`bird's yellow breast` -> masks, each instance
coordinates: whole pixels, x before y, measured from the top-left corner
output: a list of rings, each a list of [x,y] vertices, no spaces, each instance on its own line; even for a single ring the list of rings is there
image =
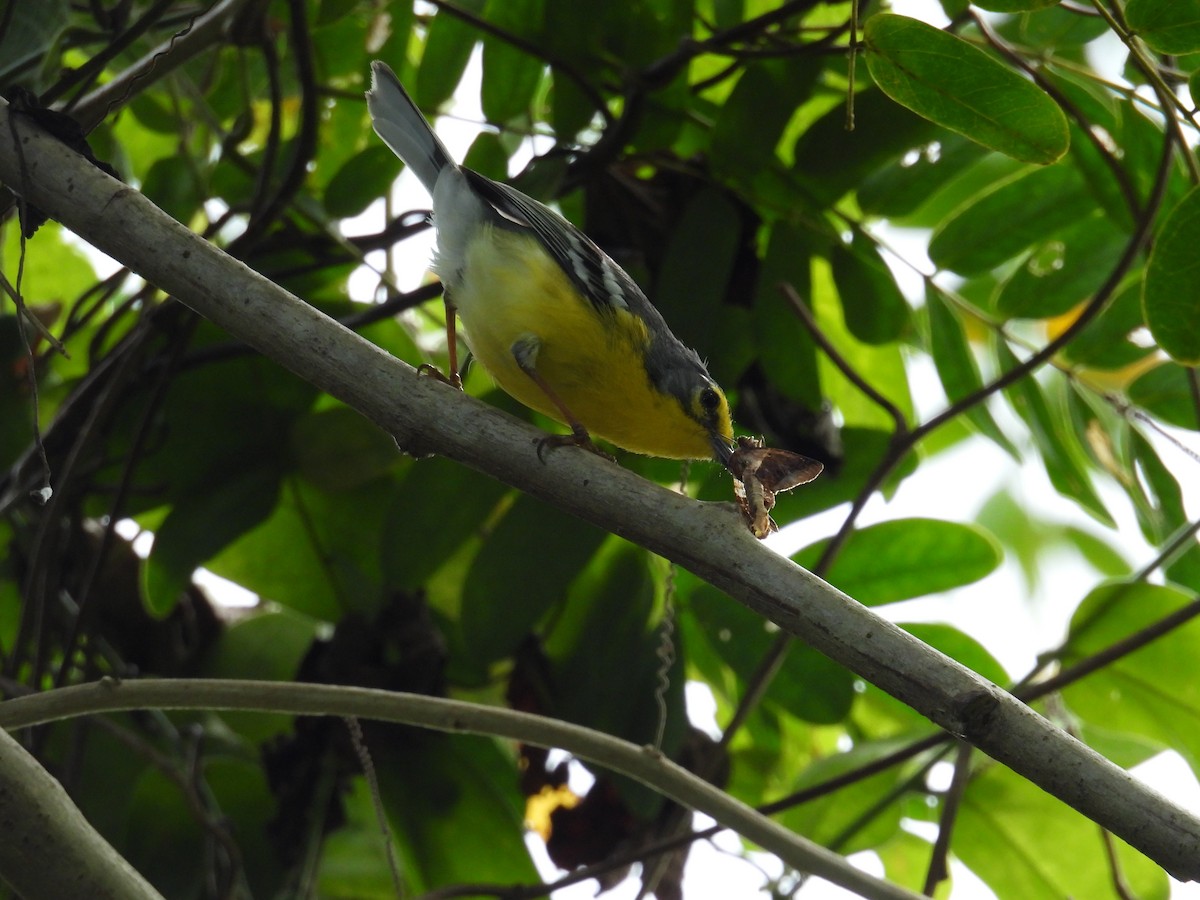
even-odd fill
[[[708,458],[713,454],[705,428],[685,413],[678,399],[653,388],[643,359],[650,338],[644,321],[624,309],[600,312],[584,297],[533,236],[486,224],[468,244],[466,258],[450,299],[457,308],[472,352],[505,391],[525,405],[561,422],[565,418],[527,374],[518,367],[512,353],[513,344],[532,335],[541,343],[535,368],[589,433],[633,452],[668,458]]]

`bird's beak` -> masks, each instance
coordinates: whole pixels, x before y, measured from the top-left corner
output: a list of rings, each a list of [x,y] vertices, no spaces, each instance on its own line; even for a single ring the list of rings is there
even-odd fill
[[[727,468],[734,451],[733,447],[729,440],[722,435],[713,431],[710,435],[710,441],[714,451],[714,456],[717,461]]]

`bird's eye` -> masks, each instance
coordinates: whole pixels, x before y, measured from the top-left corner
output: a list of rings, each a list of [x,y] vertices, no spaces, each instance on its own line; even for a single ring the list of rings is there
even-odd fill
[[[700,405],[707,411],[711,413],[719,409],[721,403],[720,394],[714,389],[709,387],[701,390],[699,397]]]

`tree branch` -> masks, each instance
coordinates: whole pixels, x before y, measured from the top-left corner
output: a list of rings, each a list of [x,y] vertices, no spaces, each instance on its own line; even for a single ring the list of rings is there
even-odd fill
[[[1030,780],[1130,843],[1180,880],[1200,879],[1200,821],[1059,729],[1007,693],[883,619],[807,571],[762,547],[744,528],[731,504],[700,503],[654,485],[591,454],[559,450],[540,463],[535,449],[543,433],[417,372],[275,285],[168,217],[137,191],[113,180],[26,120],[9,127],[7,106],[0,108],[0,179],[81,236],[248,344],[354,408],[395,436],[400,447],[416,455],[439,453],[499,479],[676,562]],[[27,171],[18,166],[14,135],[22,141]]]
[[[485,734],[568,751],[576,756],[635,779],[688,808],[702,811],[780,858],[786,864],[835,883],[862,896],[882,900],[916,900],[918,895],[859,871],[838,854],[793,833],[654,751],[578,725],[513,710],[442,698],[346,686],[210,679],[148,679],[129,682],[106,678],[99,682],[28,695],[0,704],[0,728],[24,727],[91,713],[159,709],[236,710],[305,715],[337,715],[412,725],[450,733]]]
[[[160,894],[110,846],[89,823],[61,786],[9,733],[0,729],[0,829],[6,836],[0,843],[0,876],[19,896],[35,900],[42,898],[85,897],[109,900],[163,900]]]

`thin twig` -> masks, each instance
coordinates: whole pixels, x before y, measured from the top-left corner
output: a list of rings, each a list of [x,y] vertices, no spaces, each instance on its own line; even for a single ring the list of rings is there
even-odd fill
[[[938,885],[950,877],[948,861],[952,836],[960,803],[968,783],[971,770],[970,763],[974,748],[966,742],[959,742],[951,784],[943,796],[941,813],[938,825],[938,834],[931,853],[931,857],[922,892],[927,896],[932,897]]]
[[[393,882],[393,886],[396,898],[401,898],[406,894],[402,879],[389,823],[380,792],[377,774],[358,719],[353,716],[345,716],[343,721],[349,732],[353,747],[367,782],[372,804],[379,828]]]

